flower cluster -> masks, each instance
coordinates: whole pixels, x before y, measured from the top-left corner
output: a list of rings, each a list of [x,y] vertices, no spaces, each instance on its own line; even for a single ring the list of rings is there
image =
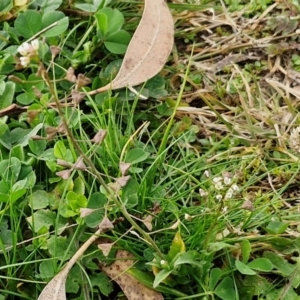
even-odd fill
[[[20,58],[20,62],[23,67],[27,67],[28,66],[30,62],[32,57],[36,56],[38,53],[39,45],[39,41],[36,39],[35,39],[30,42],[31,43],[25,42],[18,47],[17,51],[22,55]]]
[[[290,134],[289,141],[290,148],[295,152],[298,153],[300,153],[300,127],[295,127],[297,128],[292,129]]]
[[[234,178],[232,174],[228,172],[227,172],[222,175],[224,176],[218,176],[214,178],[213,177],[214,188],[218,191],[220,191],[220,194],[216,195],[216,199],[219,201],[223,200],[222,199],[226,200],[230,199],[239,192],[239,188],[237,184],[235,183],[234,182]]]

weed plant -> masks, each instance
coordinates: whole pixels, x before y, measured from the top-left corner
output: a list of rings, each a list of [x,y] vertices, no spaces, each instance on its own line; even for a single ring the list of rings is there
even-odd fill
[[[66,285],[67,299],[125,299],[122,290],[101,270],[101,266],[112,264],[117,250],[127,250],[139,260],[129,273],[144,284],[162,293],[164,299],[285,299],[298,299],[300,295],[299,256],[300,250],[299,227],[299,91],[298,18],[299,4],[294,1],[223,1],[168,1],[175,20],[176,36],[174,50],[162,72],[136,89],[149,99],[143,100],[129,90],[107,92],[91,97],[86,93],[105,85],[115,76],[142,11],[142,3],[137,1],[34,1],[1,1],[0,66],[0,299],[37,299],[46,282],[52,279],[105,219],[113,226],[101,235],[71,270]],[[103,252],[103,244],[111,246],[109,253]]]

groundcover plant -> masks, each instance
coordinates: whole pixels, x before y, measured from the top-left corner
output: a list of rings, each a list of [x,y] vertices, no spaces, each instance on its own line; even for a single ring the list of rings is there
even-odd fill
[[[90,0],[1,0],[0,8],[0,299],[81,299],[220,299],[224,300],[245,299],[300,299],[299,177],[300,135],[299,103],[300,63],[299,22],[300,6],[298,1],[171,0]]]

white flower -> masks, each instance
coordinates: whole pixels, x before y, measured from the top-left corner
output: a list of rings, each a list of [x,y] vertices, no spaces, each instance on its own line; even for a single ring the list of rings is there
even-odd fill
[[[21,55],[25,56],[29,55],[27,54],[30,53],[32,49],[32,45],[28,44],[30,43],[25,42],[23,43],[19,46],[17,50]]]
[[[228,207],[226,205],[222,210],[223,213],[226,213],[228,209]]]
[[[300,153],[300,128],[299,126],[291,130],[291,131],[289,139],[289,143],[292,150],[298,153]]]
[[[208,178],[210,177],[210,174],[208,170],[205,170],[204,172],[204,176]]]
[[[24,56],[20,57],[20,62],[23,67],[27,67],[30,62],[30,58],[27,56]]]
[[[214,178],[213,177],[213,182],[216,183],[220,182],[224,179],[223,178],[219,176]]]
[[[222,195],[219,194],[217,195],[216,196],[217,201],[221,201],[222,199]]]
[[[233,184],[231,187],[231,189],[235,192],[239,192],[239,188],[237,184]]]
[[[228,177],[224,177],[224,184],[227,186],[231,184],[232,180],[232,178]]]
[[[167,262],[165,260],[161,260],[160,263],[162,266],[165,265],[167,265]]]
[[[234,192],[232,188],[229,188],[227,192],[226,191],[225,199],[230,199],[234,196],[233,195]]]
[[[38,39],[33,39],[35,40],[31,41],[32,48],[37,51],[39,48],[39,43]]]
[[[199,191],[200,196],[202,197],[206,197],[208,194],[206,191],[200,188]]]
[[[219,182],[215,183],[215,189],[220,190],[224,189],[223,188],[223,186],[222,182]]]

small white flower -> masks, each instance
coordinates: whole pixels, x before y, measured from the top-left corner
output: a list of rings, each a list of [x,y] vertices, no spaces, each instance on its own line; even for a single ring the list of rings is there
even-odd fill
[[[223,186],[222,182],[219,182],[215,183],[215,189],[220,190],[222,190],[224,186]]]
[[[228,209],[228,207],[226,205],[222,210],[223,213],[226,213]]]
[[[206,191],[200,188],[199,191],[200,196],[202,197],[206,197],[208,194]]]
[[[205,170],[204,172],[204,176],[208,178],[210,177],[210,174],[208,170]]]
[[[227,192],[226,191],[225,199],[230,199],[234,196],[233,195],[234,192],[232,188],[229,188]]]
[[[224,177],[224,183],[227,187],[228,186],[231,184],[232,180],[232,178],[228,177]]]
[[[30,62],[30,58],[27,56],[24,56],[20,57],[20,62],[23,67],[27,67]]]
[[[21,55],[26,56],[32,51],[32,45],[26,42],[25,42],[19,46],[17,50]]]
[[[216,196],[217,201],[221,201],[222,199],[222,195],[219,194],[217,195]]]
[[[231,189],[235,192],[239,192],[239,188],[237,184],[233,184],[231,187]]]
[[[167,265],[167,262],[165,260],[161,260],[160,263],[162,266],[165,265]]]
[[[31,41],[32,48],[37,51],[39,48],[39,43],[38,39],[33,39],[35,40]]]
[[[213,177],[213,182],[216,183],[220,182],[224,179],[223,178],[219,176],[214,178]]]

